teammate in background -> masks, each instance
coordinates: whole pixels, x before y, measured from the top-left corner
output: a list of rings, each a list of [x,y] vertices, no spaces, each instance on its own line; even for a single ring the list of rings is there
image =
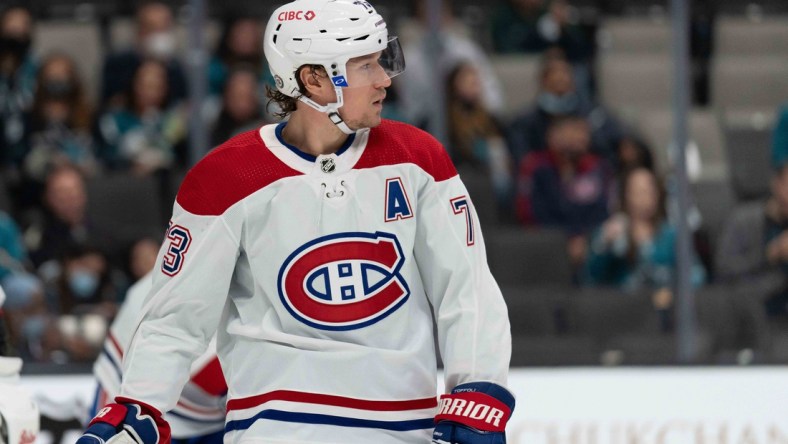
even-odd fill
[[[173,442],[185,444],[221,444],[223,440],[225,415],[225,398],[227,387],[215,351],[215,337],[208,345],[208,349],[192,363],[189,380],[181,393],[176,405],[163,416],[170,426]],[[128,348],[141,315],[145,298],[150,291],[152,284],[151,273],[147,273],[128,290],[121,307],[110,328],[102,351],[94,365],[93,371],[97,381],[96,391],[89,417],[93,417],[120,393],[122,373],[122,360],[125,352]]]
[[[187,174],[176,199],[173,217],[153,275],[153,287],[143,307],[144,314],[125,357],[121,394],[95,417],[79,444],[139,442],[143,444],[169,443],[171,430],[161,415],[175,406],[192,364],[217,332],[217,350],[228,385],[225,443],[404,443],[502,444],[515,399],[505,387],[512,344],[506,306],[486,262],[485,249],[473,205],[444,148],[431,136],[411,126],[379,118],[390,79],[405,69],[397,37],[389,37],[385,22],[370,4],[361,0],[298,0],[275,9],[266,29],[264,50],[279,90],[268,93],[290,120],[241,134],[213,150]],[[432,320],[436,323],[448,394],[436,400],[437,376]]]
[[[22,359],[10,356],[10,345],[2,308],[6,298],[4,291],[0,286],[0,444],[33,443],[39,431],[40,421],[38,408],[27,391],[19,387],[19,375],[22,365]]]

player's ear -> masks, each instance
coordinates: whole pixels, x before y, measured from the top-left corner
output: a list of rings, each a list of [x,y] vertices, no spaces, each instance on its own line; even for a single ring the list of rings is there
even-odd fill
[[[300,70],[298,74],[306,93],[305,95],[319,102],[322,102],[327,99],[329,94],[333,93],[333,85],[331,85],[323,67],[311,65]]]

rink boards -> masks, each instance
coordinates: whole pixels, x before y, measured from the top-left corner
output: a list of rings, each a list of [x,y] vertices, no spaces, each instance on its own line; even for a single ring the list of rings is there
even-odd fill
[[[614,368],[512,369],[509,384],[517,399],[517,405],[508,430],[509,444],[658,444],[671,443],[706,444],[788,444],[788,367],[717,367],[711,368],[646,367],[640,368]],[[87,375],[49,376],[23,376],[22,383],[39,401],[42,414],[52,419],[63,421],[78,414],[89,402],[93,387],[92,379]],[[65,434],[62,441],[71,444],[75,431]],[[50,444],[52,440],[45,432],[38,444]]]

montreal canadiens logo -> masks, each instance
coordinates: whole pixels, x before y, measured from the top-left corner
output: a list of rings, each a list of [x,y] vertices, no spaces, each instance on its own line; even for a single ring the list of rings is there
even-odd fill
[[[350,232],[321,237],[302,245],[286,259],[279,272],[278,285],[279,296],[287,310],[298,320],[312,327],[327,330],[350,330],[364,327],[377,322],[391,314],[404,304],[410,294],[409,287],[400,272],[404,263],[404,255],[398,240],[393,234],[381,232],[372,233]]]

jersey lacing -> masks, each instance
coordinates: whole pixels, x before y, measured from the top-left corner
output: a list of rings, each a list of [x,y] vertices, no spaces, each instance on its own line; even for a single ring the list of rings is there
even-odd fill
[[[328,191],[328,185],[324,182],[320,184],[324,193],[325,191],[325,197],[330,199],[339,197],[343,197],[345,194],[346,186],[346,182],[343,180],[341,180],[338,185],[333,188],[333,190]]]

